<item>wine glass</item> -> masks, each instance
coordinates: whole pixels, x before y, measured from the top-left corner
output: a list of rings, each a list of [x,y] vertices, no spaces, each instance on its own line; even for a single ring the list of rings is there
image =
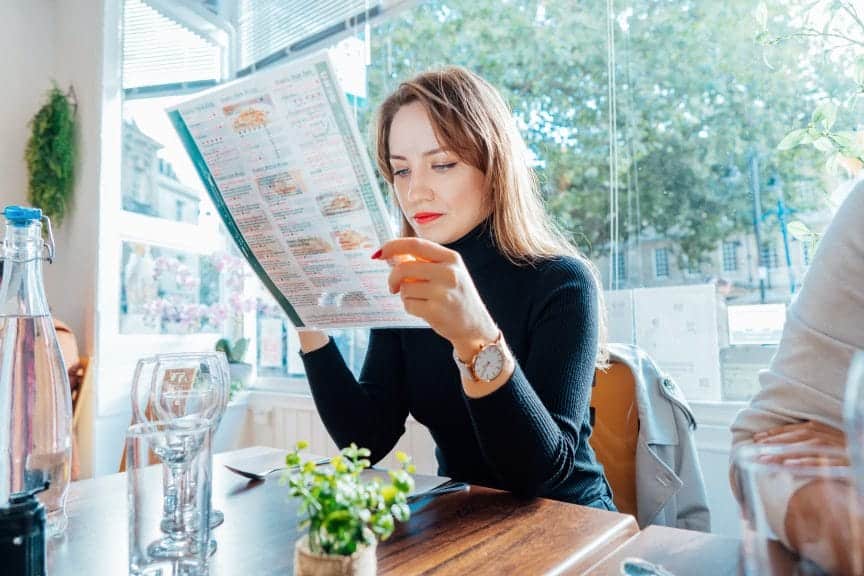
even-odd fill
[[[844,420],[847,438],[847,447],[854,472],[854,476],[859,493],[864,497],[864,351],[858,351],[853,358],[848,373],[844,404]]]
[[[132,424],[136,424],[154,420],[150,405],[151,389],[153,377],[153,373],[157,361],[155,357],[146,357],[138,360],[133,377],[131,392],[132,416]]]
[[[161,354],[156,357],[153,366],[149,403],[155,419],[168,421],[191,416],[202,418],[211,423],[211,440],[222,419],[228,402],[230,390],[230,378],[227,360],[223,352],[206,352],[202,353],[187,353]],[[211,510],[210,519],[211,527],[216,527],[224,522],[224,514],[218,510]]]
[[[137,362],[133,378],[131,391],[132,417],[132,425],[156,421],[151,404],[151,390],[153,382],[154,373],[157,363],[157,357],[144,357]],[[174,477],[169,467],[165,465],[162,470],[163,474],[163,526],[170,529],[177,507],[178,497]],[[151,457],[150,464],[158,464],[158,459]]]
[[[207,574],[210,538],[209,513],[212,467],[210,449],[210,423],[203,419],[189,417],[167,422],[148,421],[131,425],[126,434],[127,489],[129,520],[129,575],[173,574],[191,576],[202,576]],[[158,505],[162,493],[158,488],[160,478],[152,472],[153,457],[159,463],[172,471],[180,479],[184,474],[198,478],[199,482],[187,490],[187,506],[173,509],[175,529],[154,542],[151,537],[160,530],[163,518]]]

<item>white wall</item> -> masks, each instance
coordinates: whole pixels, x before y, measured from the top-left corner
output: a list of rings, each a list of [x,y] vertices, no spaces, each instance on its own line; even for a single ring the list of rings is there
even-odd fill
[[[61,87],[74,86],[78,101],[78,118],[79,128],[77,172],[73,206],[62,227],[55,231],[57,257],[53,265],[45,267],[46,292],[54,314],[68,323],[78,338],[82,354],[92,355],[95,349],[96,290],[100,195],[100,168],[103,143],[101,131],[103,107],[102,54],[103,3],[99,0],[63,0],[50,3],[54,6],[56,22],[54,33],[55,56],[53,76]],[[28,0],[12,0],[13,3],[24,4]]]
[[[0,207],[8,204],[25,202],[27,181],[24,152],[29,133],[28,122],[40,106],[44,92],[50,88],[54,70],[55,4],[54,0],[1,0],[0,5],[0,56],[0,76],[5,84],[0,113],[0,189]]]
[[[92,355],[95,349],[96,290],[101,178],[100,162],[103,147],[111,147],[102,136],[102,114],[112,105],[109,99],[105,105],[103,74],[103,0],[1,0],[0,5],[0,75],[6,84],[0,111],[0,205],[26,202],[27,175],[23,155],[29,133],[28,122],[42,104],[45,93],[55,81],[63,91],[73,84],[78,99],[79,155],[72,209],[62,228],[55,230],[57,257],[53,265],[45,267],[46,293],[54,314],[68,323],[78,338],[82,355]],[[89,470],[92,431],[86,426],[81,447],[82,472],[86,474]],[[89,405],[84,405],[84,413],[89,415]],[[119,37],[119,29],[108,32]],[[115,112],[119,123],[119,104]]]
[[[28,123],[42,104],[45,93],[55,80],[64,91],[73,84],[79,100],[80,152],[73,210],[62,228],[55,231],[58,257],[53,265],[44,267],[47,296],[55,315],[70,324],[78,339],[83,354],[91,354],[93,349],[98,213],[100,140],[102,37],[93,31],[102,30],[102,2],[95,0],[3,0],[0,4],[0,55],[0,75],[6,84],[0,111],[0,205],[26,202],[27,173],[23,155],[30,132]]]

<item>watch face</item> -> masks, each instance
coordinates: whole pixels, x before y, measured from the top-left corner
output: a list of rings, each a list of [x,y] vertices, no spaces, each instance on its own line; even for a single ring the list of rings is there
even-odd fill
[[[504,367],[504,355],[501,349],[498,345],[490,345],[479,352],[474,361],[473,370],[476,377],[481,380],[490,381],[498,377],[501,373]]]

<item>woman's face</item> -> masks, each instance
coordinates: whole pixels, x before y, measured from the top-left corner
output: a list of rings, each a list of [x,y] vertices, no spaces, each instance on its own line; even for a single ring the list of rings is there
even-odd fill
[[[485,219],[490,211],[485,206],[484,176],[482,172],[462,160],[454,153],[444,148],[438,141],[430,119],[424,107],[418,101],[399,108],[392,121],[389,137],[390,163],[393,174],[393,183],[401,210],[418,237],[444,244],[460,239]]]

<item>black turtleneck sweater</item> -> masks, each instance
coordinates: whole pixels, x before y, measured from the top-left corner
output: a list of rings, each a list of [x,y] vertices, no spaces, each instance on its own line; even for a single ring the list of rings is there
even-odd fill
[[[404,432],[408,413],[429,429],[435,442],[440,475],[467,482],[504,489],[525,496],[540,496],[614,510],[608,484],[590,446],[589,402],[598,342],[598,288],[585,262],[564,256],[519,266],[508,261],[494,246],[487,227],[483,224],[447,247],[459,252],[483,301],[516,359],[515,372],[503,386],[485,397],[474,399],[465,396],[449,342],[429,329],[373,329],[359,381],[352,375],[332,339],[326,346],[302,356],[317,409],[330,435],[341,448],[353,442],[371,449],[373,463],[386,456]]]

